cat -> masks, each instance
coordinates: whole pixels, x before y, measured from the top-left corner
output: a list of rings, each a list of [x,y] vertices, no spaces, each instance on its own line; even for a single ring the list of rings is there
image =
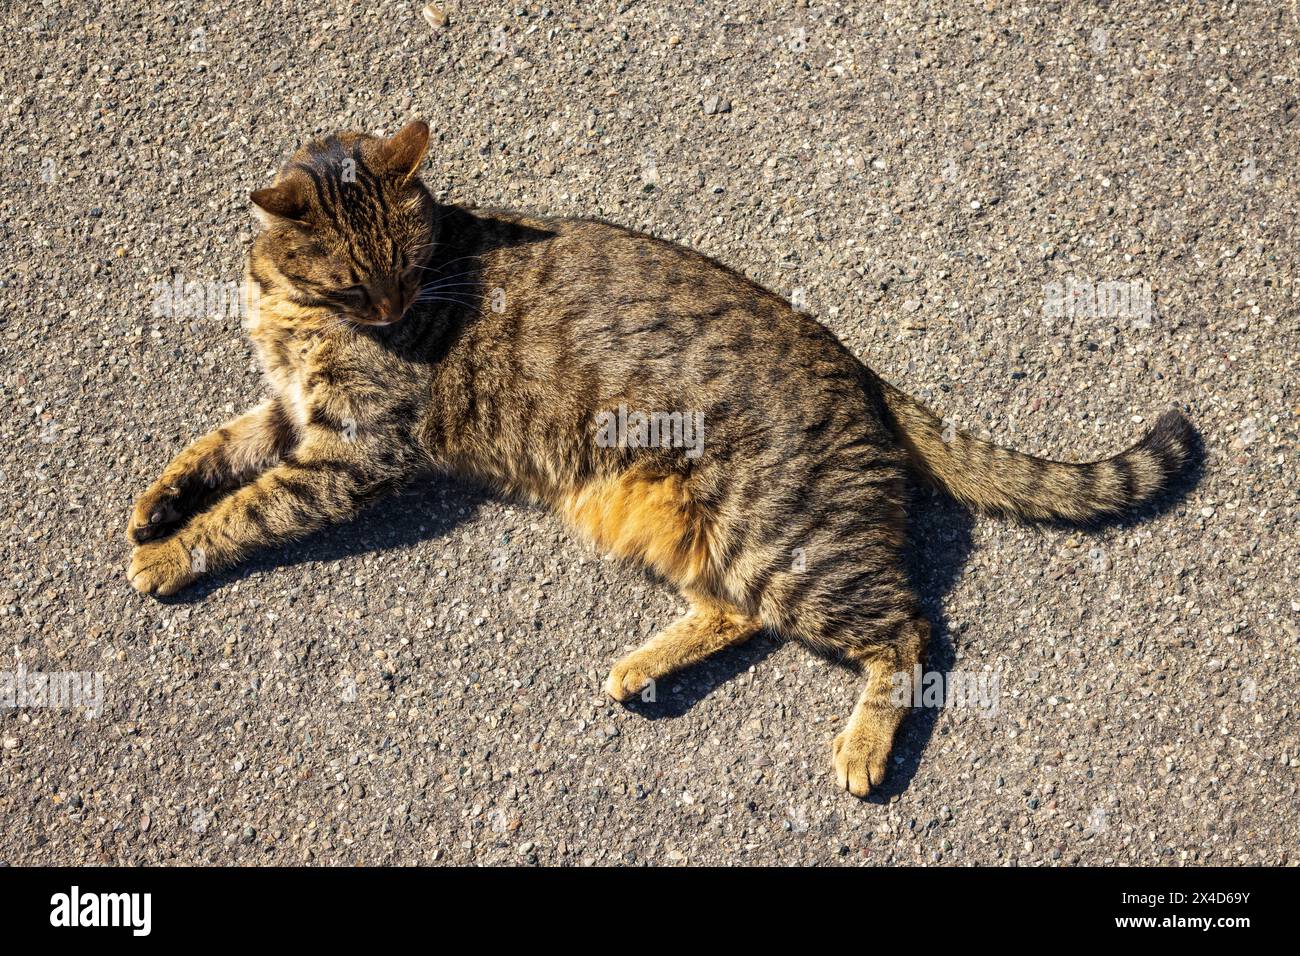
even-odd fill
[[[185,448],[135,504],[129,526],[131,585],[143,592],[166,596],[251,554],[343,519],[422,472],[441,470],[547,506],[605,552],[639,563],[673,584],[689,602],[689,612],[614,665],[604,687],[611,698],[625,702],[668,675],[767,629],[858,668],[866,686],[831,749],[837,786],[862,797],[881,786],[903,708],[892,703],[893,674],[911,673],[924,657],[930,632],[902,563],[909,472],[977,510],[1017,517],[1086,523],[1124,515],[1162,495],[1192,460],[1195,431],[1179,411],[1167,411],[1135,446],[1102,462],[1070,465],[1020,454],[951,429],[924,405],[877,377],[824,326],[725,266],[688,249],[601,221],[544,218],[437,203],[417,175],[430,143],[428,125],[413,121],[389,139],[345,131],[300,147],[273,183],[250,196],[263,225],[247,259],[251,305],[245,323],[270,385],[270,398]],[[692,455],[677,440],[680,421],[696,423],[699,441]],[[669,416],[651,437],[644,424],[656,415]],[[614,438],[605,426],[617,412],[624,424]]]

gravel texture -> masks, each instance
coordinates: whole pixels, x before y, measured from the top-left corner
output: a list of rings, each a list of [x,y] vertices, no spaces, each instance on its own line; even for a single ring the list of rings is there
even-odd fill
[[[1300,77],[1295,4],[877,3],[449,3],[428,15],[420,2],[13,2],[3,9],[0,224],[0,670],[101,672],[105,702],[99,717],[49,708],[0,709],[0,862],[31,863],[652,863],[1228,864],[1297,862],[1300,763],[1297,563],[1297,153]],[[123,529],[132,499],[183,445],[259,395],[259,377],[235,314],[152,315],[159,282],[238,282],[253,225],[246,198],[307,135],[345,127],[391,131],[416,116],[436,130],[425,181],[452,200],[605,218],[692,245],[797,300],[886,377],[929,399],[958,426],[1029,451],[1086,459],[1125,445],[1165,407],[1185,406],[1205,437],[1206,474],[1158,518],[1094,533],[975,519],[926,492],[919,497],[915,565],[938,635],[930,667],[999,675],[997,709],[920,709],[906,722],[885,793],[862,803],[833,788],[829,747],[858,693],[854,676],[765,637],[660,686],[658,702],[624,710],[600,693],[609,664],[680,612],[674,596],[638,571],[603,560],[544,513],[433,479],[366,515],[162,603],[128,587]],[[1044,314],[1051,283],[1147,283],[1154,314]]]

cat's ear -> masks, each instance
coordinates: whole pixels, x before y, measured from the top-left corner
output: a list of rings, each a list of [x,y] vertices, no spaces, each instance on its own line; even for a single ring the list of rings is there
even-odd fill
[[[404,183],[415,174],[423,160],[428,147],[430,131],[428,125],[422,121],[416,120],[407,124],[392,137],[384,141],[381,148],[384,163],[388,171],[400,177]]]
[[[250,195],[251,201],[258,207],[259,215],[265,223],[273,219],[279,219],[303,223],[307,212],[306,196],[297,179],[290,178],[282,181],[274,186],[254,191]]]

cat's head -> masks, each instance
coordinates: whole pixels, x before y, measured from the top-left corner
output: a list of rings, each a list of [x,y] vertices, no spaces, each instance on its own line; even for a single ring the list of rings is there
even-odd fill
[[[429,127],[415,120],[388,139],[357,133],[341,133],[303,145],[279,174],[273,186],[253,192],[250,197],[266,229],[255,239],[249,271],[264,293],[280,294],[298,305],[323,310],[363,325],[387,325],[400,319],[415,298],[434,244],[434,201],[416,174],[429,144]]]

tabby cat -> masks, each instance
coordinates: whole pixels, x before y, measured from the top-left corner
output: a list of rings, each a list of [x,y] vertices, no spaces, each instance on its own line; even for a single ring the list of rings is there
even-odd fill
[[[973,508],[1019,517],[1085,522],[1126,512],[1157,497],[1190,461],[1193,432],[1179,412],[1167,412],[1138,444],[1113,458],[1090,464],[1065,464],[1024,455],[945,428],[934,412],[877,377],[822,325],[736,273],[691,250],[606,223],[480,211],[436,203],[417,175],[430,139],[426,124],[413,121],[389,139],[343,132],[301,147],[271,185],[250,195],[265,226],[253,244],[246,275],[256,298],[245,322],[271,386],[269,398],[184,449],[136,503],[130,522],[130,581],[139,591],[165,596],[252,553],[346,518],[424,470],[451,472],[552,508],[605,552],[637,561],[677,586],[690,612],[614,665],[604,689],[623,702],[665,676],[769,628],[860,669],[866,687],[832,748],[837,785],[860,797],[881,784],[902,710],[891,702],[892,674],[911,671],[925,653],[929,631],[899,556],[904,545],[906,477],[910,469]],[[601,419],[628,410],[699,416],[705,441],[691,455],[673,441],[646,441],[644,428],[600,442]]]

